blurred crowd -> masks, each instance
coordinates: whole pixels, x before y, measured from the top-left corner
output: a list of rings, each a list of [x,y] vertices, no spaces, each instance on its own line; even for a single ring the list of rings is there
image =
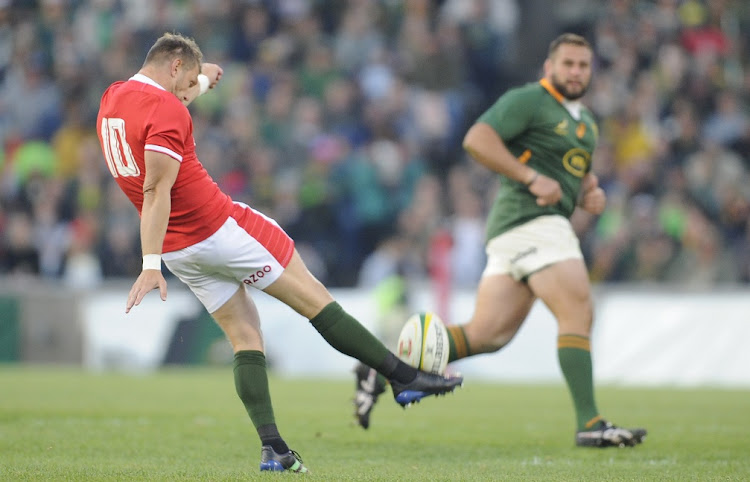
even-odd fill
[[[520,0],[194,0],[0,0],[0,276],[39,275],[79,288],[93,287],[106,278],[138,276],[141,266],[138,215],[113,181],[99,150],[95,122],[99,98],[111,81],[127,79],[138,71],[151,44],[167,30],[195,37],[207,60],[225,67],[220,86],[191,104],[199,159],[225,192],[276,219],[293,238],[310,269],[329,286],[374,286],[393,275],[421,278],[436,274],[450,278],[457,287],[474,287],[484,265],[484,220],[498,183],[497,177],[466,156],[460,144],[467,127],[509,87],[539,78],[540,71],[520,72],[512,67],[524,53],[518,39],[523,28]],[[587,35],[595,49],[595,78],[585,100],[600,121],[600,145],[594,157],[594,169],[609,197],[608,209],[600,218],[577,213],[574,222],[595,282],[667,282],[692,286],[750,282],[750,6],[741,0],[555,1],[558,28],[543,43],[568,30]]]

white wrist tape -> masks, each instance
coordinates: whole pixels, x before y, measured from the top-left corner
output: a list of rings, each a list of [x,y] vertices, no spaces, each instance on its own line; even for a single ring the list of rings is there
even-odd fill
[[[210,82],[209,78],[205,75],[203,74],[199,74],[198,77],[198,81],[200,88],[200,95],[202,95],[208,91],[210,86]]]
[[[161,255],[157,254],[148,254],[143,256],[142,270],[146,270],[148,269],[161,271]]]

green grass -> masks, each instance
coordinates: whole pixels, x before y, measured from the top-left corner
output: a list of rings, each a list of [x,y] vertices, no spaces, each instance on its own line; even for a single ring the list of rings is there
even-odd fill
[[[459,481],[520,480],[750,480],[750,391],[670,390],[599,388],[598,402],[605,415],[617,423],[645,425],[651,432],[645,444],[634,449],[582,449],[573,447],[573,414],[565,386],[530,386],[487,384],[470,380],[454,395],[425,401],[404,411],[386,395],[374,412],[370,431],[361,430],[353,424],[351,399],[354,381],[271,379],[278,426],[291,447],[301,453],[315,480]],[[255,431],[234,392],[231,369],[175,369],[149,375],[93,374],[67,369],[0,366],[0,480],[16,481],[29,480],[109,481],[140,480],[275,480],[288,474],[259,474],[258,467],[260,447]]]

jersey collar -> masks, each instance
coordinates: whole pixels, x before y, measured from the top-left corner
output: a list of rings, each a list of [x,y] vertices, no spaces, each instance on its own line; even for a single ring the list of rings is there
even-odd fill
[[[539,82],[545,90],[557,100],[561,104],[565,102],[565,97],[550,83],[548,79],[542,78]]]
[[[162,90],[166,90],[160,85],[152,79],[143,74],[139,73],[137,73],[128,80],[132,80],[137,81],[139,82],[148,84]]]
[[[564,97],[546,78],[542,78],[539,82],[548,93],[554,97],[561,105],[565,107],[573,118],[580,121],[581,115],[582,105],[579,100],[571,101]]]

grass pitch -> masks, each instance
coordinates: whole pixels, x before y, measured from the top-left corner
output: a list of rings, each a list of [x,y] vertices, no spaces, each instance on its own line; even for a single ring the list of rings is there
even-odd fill
[[[445,398],[431,398],[405,411],[396,405],[387,391],[372,415],[372,426],[367,432],[354,425],[352,414],[353,381],[271,379],[271,386],[279,429],[291,447],[301,454],[316,480],[452,481],[535,480],[750,480],[750,391],[625,389],[603,387],[598,390],[598,404],[605,415],[617,424],[646,426],[650,433],[644,444],[633,449],[575,449],[573,413],[565,386],[527,386],[490,384],[467,380],[464,388]],[[260,446],[252,425],[234,391],[231,367],[216,369],[175,369],[147,375],[94,374],[68,369],[0,366],[0,480],[139,481],[212,481],[273,480],[291,475],[258,472]]]

